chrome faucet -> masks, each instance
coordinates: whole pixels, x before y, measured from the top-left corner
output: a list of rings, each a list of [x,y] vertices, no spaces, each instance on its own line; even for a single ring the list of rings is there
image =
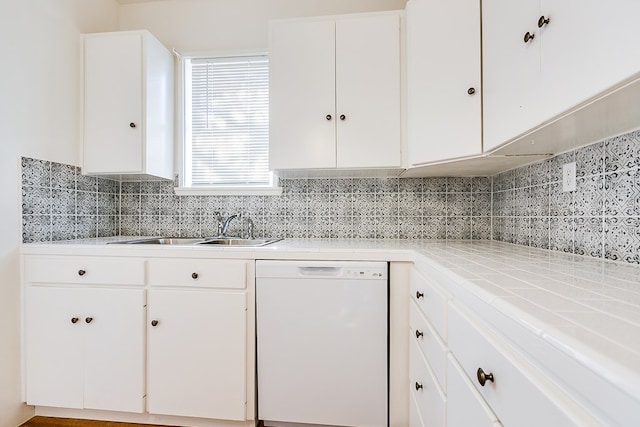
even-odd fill
[[[226,237],[226,232],[227,234],[229,226],[231,222],[231,221],[237,218],[242,218],[242,214],[233,214],[228,217],[223,221],[218,223],[219,232],[219,236],[224,237]]]

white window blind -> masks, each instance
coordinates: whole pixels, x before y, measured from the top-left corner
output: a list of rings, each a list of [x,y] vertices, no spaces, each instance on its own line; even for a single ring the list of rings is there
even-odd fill
[[[186,95],[185,104],[185,184],[190,187],[243,186],[271,186],[271,175],[268,168],[268,60],[266,56],[239,56],[222,58],[191,58],[185,70]]]

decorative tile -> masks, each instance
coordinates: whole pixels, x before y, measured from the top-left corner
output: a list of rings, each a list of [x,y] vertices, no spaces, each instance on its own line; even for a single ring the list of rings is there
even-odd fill
[[[567,217],[573,215],[574,210],[573,207],[573,192],[562,192],[562,182],[554,182],[550,185],[549,208],[549,214],[553,217]]]
[[[97,213],[100,215],[108,215],[110,216],[117,215],[118,211],[117,206],[117,197],[115,194],[105,193],[97,193]]]
[[[23,215],[22,237],[24,243],[51,241],[51,215]]]
[[[284,197],[272,196],[265,196],[264,204],[264,208],[265,216],[273,218],[281,216],[283,217],[286,213],[286,206]]]
[[[514,238],[514,223],[511,217],[493,217],[493,239],[499,241],[508,242],[512,242]]]
[[[602,173],[604,169],[604,156],[605,146],[603,142],[599,142],[582,148],[575,152],[576,170],[576,177],[583,177]]]
[[[98,215],[97,220],[97,237],[108,237],[112,236],[117,235],[117,217],[113,215]]]
[[[98,206],[98,194],[93,192],[88,192],[78,191],[76,197],[77,208],[76,210],[78,215],[96,215]]]
[[[304,217],[295,217],[287,221],[286,226],[286,234],[281,237],[288,238],[308,238],[308,220],[306,216]]]
[[[332,217],[333,226],[330,233],[330,238],[339,239],[349,239],[353,238],[353,232],[354,234],[353,225],[353,218],[349,217],[339,217],[341,218]]]
[[[98,181],[99,179],[93,176],[78,174],[76,177],[76,189],[79,191],[87,191],[91,192],[94,191],[98,191]],[[115,192],[119,192],[119,185],[116,186],[118,187]],[[102,181],[108,181],[106,180],[99,180]]]
[[[308,202],[308,217],[329,217],[331,214],[331,196],[329,193],[323,194],[319,193],[309,197]],[[302,214],[296,216],[303,216]]]
[[[160,188],[161,184],[161,181],[142,181],[140,184],[140,194],[147,195],[157,195],[161,194]]]
[[[447,193],[423,193],[422,207],[422,211],[424,216],[445,216],[447,213]]]
[[[198,196],[179,196],[180,210],[180,215],[199,215],[201,211],[201,207],[202,197]],[[236,200],[232,200],[234,201],[230,201],[230,205],[234,202],[233,206],[230,206],[230,209],[234,209],[235,206],[240,206],[237,208],[237,212],[241,212],[243,203]],[[241,199],[239,196],[237,199]]]
[[[511,170],[498,174],[494,179],[494,191],[499,191],[510,190],[515,188],[515,170]]]
[[[636,264],[640,263],[640,218],[625,218],[615,217],[615,218],[605,218],[604,255],[606,259],[623,261]]]
[[[474,240],[492,240],[492,221],[490,217],[471,217],[471,223],[472,233],[471,238]]]
[[[418,194],[422,193],[423,189],[423,178],[400,178],[398,181],[398,189],[401,195],[406,193],[411,194]]]
[[[51,238],[54,241],[76,239],[76,221],[77,221],[75,216],[59,215],[52,215],[52,225],[51,229],[52,233]]]
[[[446,193],[447,189],[447,177],[428,177],[423,179],[423,193]]]
[[[363,178],[354,178],[352,181],[352,189],[354,194],[364,194],[375,193],[377,185],[375,181],[371,179]]]
[[[603,213],[604,180],[602,175],[593,175],[589,176],[577,178],[576,183],[576,190],[573,197],[574,201],[574,214],[579,217],[588,216],[597,216],[601,217]]]
[[[122,194],[120,204],[121,202],[120,209],[121,215],[139,215],[141,207],[140,200],[140,194]]]
[[[394,193],[379,193],[376,195],[375,208],[376,212],[376,216],[387,217],[395,217],[397,220],[398,212],[398,192]]]
[[[550,249],[563,252],[572,253],[574,252],[574,219],[569,217],[551,217],[549,226],[550,234]]]
[[[159,194],[164,194],[168,195],[171,194],[175,194],[174,188],[178,185],[172,180],[167,180],[165,181],[158,181],[158,190]]]
[[[90,216],[76,216],[76,235],[78,239],[93,238],[97,237],[97,216],[92,215]]]
[[[531,234],[529,244],[532,247],[540,248],[545,249],[549,249],[549,222],[550,222],[548,217],[535,217],[531,219]]]
[[[286,236],[286,222],[284,216],[277,217],[269,217],[265,218],[264,225],[264,236],[271,237],[282,237]],[[309,237],[313,237],[310,234]]]
[[[76,215],[76,192],[73,190],[57,189],[53,189],[51,193],[51,210],[52,214],[72,215]],[[96,208],[97,202],[92,205]]]
[[[357,216],[353,218],[353,237],[356,238],[374,239],[376,236],[376,223],[374,215],[363,215],[361,216]]]
[[[279,182],[283,189],[283,194],[308,194],[308,179],[283,179]]]
[[[97,191],[100,193],[116,194],[119,193],[119,183],[116,181],[108,179],[97,179]],[[78,190],[90,191],[91,190],[86,190],[78,187]]]
[[[605,172],[613,172],[636,167],[640,167],[640,130],[616,137],[604,142],[604,162]]]
[[[337,179],[331,179],[331,194],[351,194],[353,191],[353,180],[350,178],[341,178]]]
[[[244,212],[247,216],[251,218],[260,217],[264,216],[265,211],[264,202],[265,196],[251,196],[247,198],[244,208]],[[201,212],[206,212],[203,202],[203,207]]]
[[[549,174],[550,182],[558,182],[562,180],[563,165],[567,163],[575,162],[575,153],[573,150],[572,152],[564,153],[547,160],[549,170]]]
[[[388,216],[376,217],[376,224],[375,228],[376,230],[375,239],[398,239],[398,225],[399,221],[397,215],[393,216]]]
[[[307,192],[310,194],[331,194],[331,180],[327,178],[313,178],[308,180],[308,187]]]
[[[51,165],[51,184],[52,188],[59,188],[63,189],[76,190],[76,183],[77,167],[69,165],[52,162]]]
[[[640,172],[637,168],[629,170],[611,173],[604,176],[605,201],[604,203],[605,215],[610,216],[640,216]]]
[[[526,188],[531,185],[531,176],[530,167],[527,165],[514,170],[514,188],[519,189]]]
[[[471,191],[475,193],[492,193],[492,177],[473,177],[472,180],[472,184]]]
[[[536,186],[549,183],[550,182],[549,169],[549,162],[545,161],[541,161],[530,165],[530,183],[532,186]]]
[[[158,225],[158,235],[170,237],[179,237],[181,229],[180,222],[180,215],[160,215]]]
[[[174,195],[160,195],[159,204],[159,215],[179,215],[180,211],[180,196]],[[207,209],[203,209],[208,212],[213,212],[218,210],[216,209]],[[122,197],[123,199],[130,196],[123,194]]]
[[[216,212],[221,212],[224,207],[224,202],[225,198],[221,196],[201,196],[201,214],[212,214]],[[179,199],[177,195],[161,195],[161,213],[166,204],[167,214],[178,213]],[[264,200],[263,202],[263,212],[264,210]],[[173,211],[175,206],[175,212]]]
[[[423,239],[447,239],[447,222],[446,218],[442,217],[423,217]]]
[[[181,214],[179,221],[180,225],[179,234],[180,237],[202,237],[201,228],[200,215],[185,214]],[[236,236],[239,234],[232,234],[231,231],[228,235]]]
[[[527,215],[534,217],[545,217],[549,216],[549,184],[544,184],[538,185],[529,188],[528,197],[528,202]]]
[[[526,217],[516,217],[514,220],[514,232],[513,243],[521,245],[528,246],[530,241],[531,229],[531,222],[530,218]]]
[[[467,193],[447,193],[447,217],[458,217],[463,216],[467,217],[471,216],[472,203],[471,202],[471,194]]]
[[[421,217],[400,216],[399,220],[398,231],[398,239],[421,239],[423,226]]]
[[[361,194],[354,194],[353,201],[353,215],[366,217],[375,215],[376,202],[376,198],[375,194],[363,193]]]
[[[22,187],[38,187],[49,188],[51,184],[50,177],[50,162],[46,161],[23,157],[22,156],[21,161]]]
[[[398,212],[399,216],[404,217],[418,217],[422,216],[423,210],[423,197],[422,193],[416,192],[402,192],[399,194],[398,207]]]
[[[373,181],[375,185],[375,193],[397,193],[399,188],[399,178],[374,178],[370,180]]]
[[[287,215],[302,216],[306,216],[308,208],[307,205],[307,195],[303,194],[287,194],[285,197],[286,209]]]
[[[51,213],[51,189],[47,188],[31,187],[22,187],[22,215],[45,215]]]
[[[472,236],[471,231],[471,217],[462,217],[458,218],[448,217],[447,220],[447,225],[446,238],[458,240],[459,239],[471,239]]]
[[[311,238],[330,238],[331,236],[333,226],[333,222],[330,217],[315,216],[308,218],[308,225],[309,229],[308,236]]]
[[[121,192],[123,195],[126,194],[141,194],[141,184],[138,180],[134,182],[121,182]]]
[[[145,236],[155,236],[159,235],[159,215],[155,214],[156,215],[144,215],[144,214],[140,216],[140,235]]]
[[[353,200],[352,194],[348,193],[338,193],[330,195],[330,216],[340,218],[345,217],[349,217],[353,216]]]
[[[603,243],[604,239],[603,230],[603,221],[602,217],[592,218],[584,218],[580,217],[575,219],[575,238],[574,253],[581,255],[586,255],[599,258],[603,256]]]
[[[119,235],[126,236],[140,236],[140,221],[139,216],[125,215],[121,215],[119,218]]]
[[[521,188],[513,190],[513,207],[512,216],[524,216],[528,215],[529,206],[530,204],[529,200],[530,192],[529,188]]]
[[[471,192],[472,184],[472,178],[468,177],[447,177],[447,193],[466,193]]]
[[[218,235],[218,223],[219,225],[218,216],[213,212],[202,212],[200,216],[200,232],[202,237],[209,237]],[[264,217],[253,217],[254,225],[260,221],[264,222]]]

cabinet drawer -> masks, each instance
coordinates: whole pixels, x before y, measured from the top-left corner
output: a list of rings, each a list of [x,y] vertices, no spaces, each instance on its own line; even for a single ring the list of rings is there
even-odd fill
[[[477,427],[498,427],[500,424],[495,415],[471,383],[455,359],[451,354],[448,358],[447,369],[448,382],[447,395],[448,398],[446,410],[447,425],[454,427],[472,426]]]
[[[447,301],[448,299],[444,291],[443,291],[414,268],[411,274],[411,293],[412,297],[437,331],[446,343],[447,337],[446,332]]]
[[[417,342],[413,341],[410,345],[410,383],[411,393],[417,403],[418,410],[420,414],[425,427],[445,426],[445,405],[446,399],[428,363],[423,356]]]
[[[446,358],[447,352],[446,347],[422,313],[413,300],[410,305],[410,319],[411,339],[416,341],[422,350],[432,368],[435,375],[441,387],[446,390]]]
[[[154,286],[181,286],[242,289],[246,288],[248,261],[240,260],[183,259],[150,259],[148,263],[148,269],[149,285]]]
[[[425,427],[422,417],[419,411],[418,403],[414,394],[412,392],[410,398],[409,421],[409,427]]]
[[[144,285],[144,261],[140,259],[106,258],[58,257],[54,256],[44,257],[34,257],[26,256],[24,265],[25,281],[29,283],[81,284],[130,285]]]
[[[585,410],[572,400],[557,386],[548,379],[511,347],[499,338],[476,317],[452,303],[449,312],[449,348],[468,377],[504,425],[521,427],[546,425],[551,426],[594,426],[599,424],[588,415]],[[486,381],[485,386],[481,386],[477,374],[479,368],[493,375],[494,381]]]

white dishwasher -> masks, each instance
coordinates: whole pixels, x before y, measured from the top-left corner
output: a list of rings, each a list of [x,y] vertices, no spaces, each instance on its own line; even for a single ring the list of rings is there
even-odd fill
[[[258,417],[268,426],[282,426],[287,427],[305,425],[374,427],[388,426],[388,267],[386,262],[312,261],[256,261],[257,378],[258,386]]]

